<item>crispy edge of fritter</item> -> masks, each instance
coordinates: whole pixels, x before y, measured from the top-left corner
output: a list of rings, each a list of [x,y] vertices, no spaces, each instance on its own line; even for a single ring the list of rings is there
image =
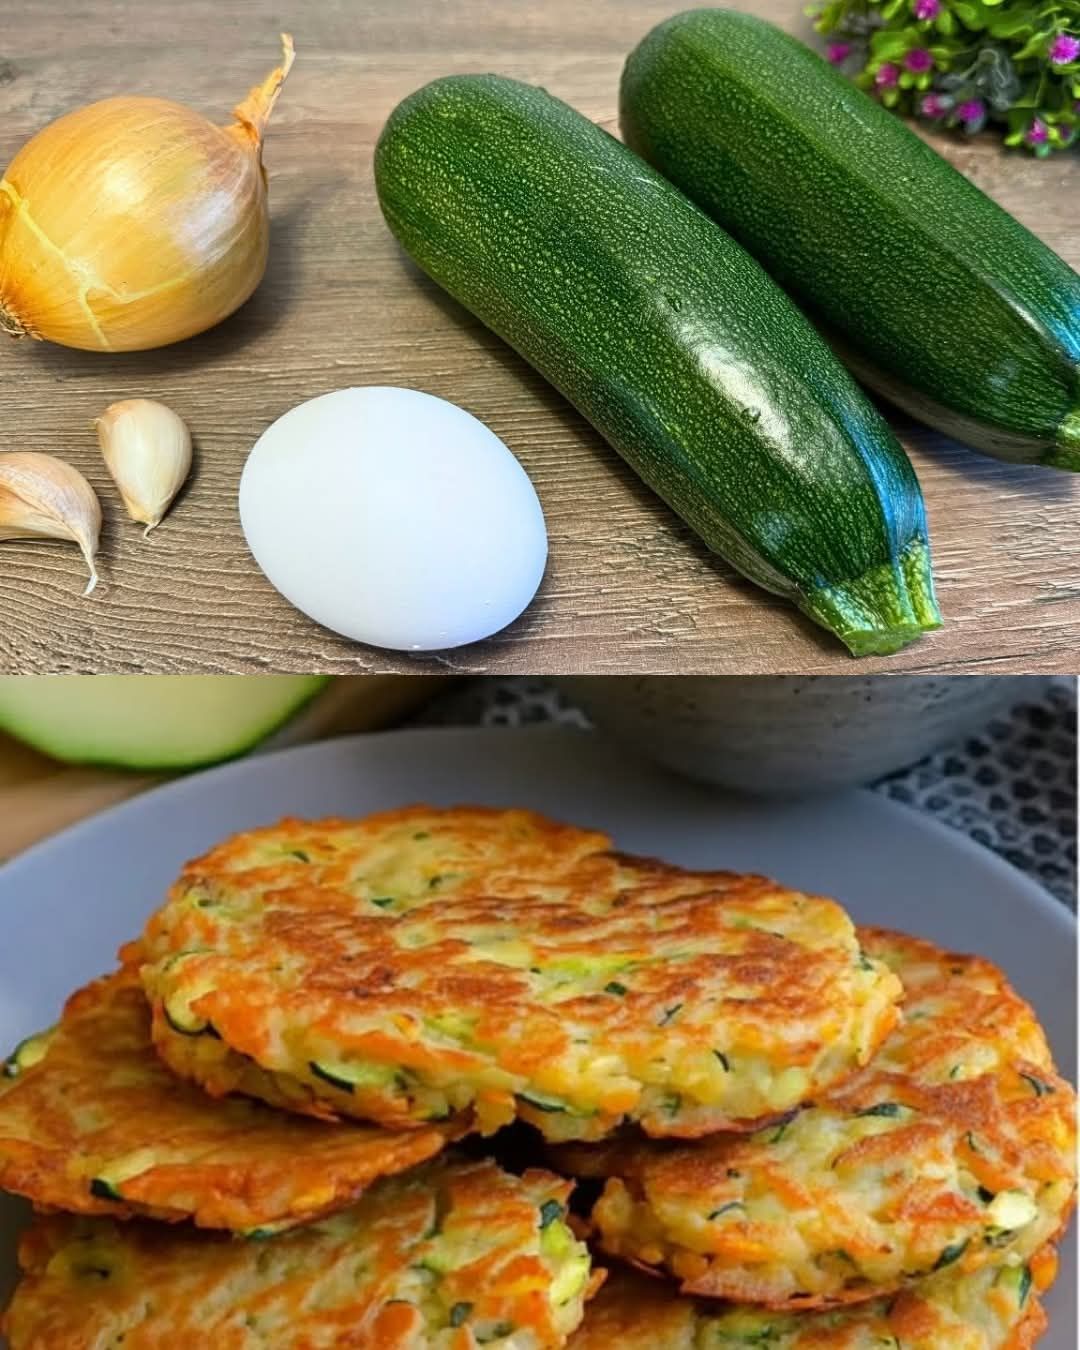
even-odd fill
[[[191,1274],[190,1261],[206,1265],[211,1279],[231,1278],[239,1262],[241,1279],[255,1275],[233,1307],[262,1302],[267,1293],[262,1256],[286,1250],[285,1280],[273,1283],[272,1292],[302,1300],[304,1324],[296,1346],[307,1345],[307,1318],[319,1329],[320,1304],[308,1307],[304,1298],[324,1267],[292,1263],[297,1252],[303,1258],[306,1244],[325,1257],[327,1246],[333,1254],[332,1270],[345,1261],[351,1274],[360,1250],[375,1258],[370,1289],[354,1288],[352,1278],[333,1286],[344,1300],[356,1299],[362,1311],[380,1310],[365,1347],[409,1345],[420,1326],[415,1315],[403,1319],[393,1284],[415,1267],[425,1244],[469,1239],[470,1228],[488,1235],[490,1242],[465,1242],[466,1259],[452,1266],[433,1251],[431,1269],[438,1274],[439,1300],[450,1312],[480,1284],[496,1302],[511,1300],[515,1326],[538,1333],[538,1343],[552,1348],[564,1342],[560,1309],[579,1301],[578,1317],[607,1274],[593,1265],[581,1238],[568,1227],[567,1202],[574,1183],[544,1169],[530,1168],[518,1175],[505,1171],[492,1159],[449,1155],[408,1173],[384,1179],[381,1192],[363,1197],[357,1209],[326,1217],[325,1237],[311,1224],[263,1242],[231,1242],[225,1234],[166,1227],[143,1220],[119,1224],[111,1217],[40,1214],[20,1237],[19,1262],[23,1277],[6,1312],[0,1314],[0,1334],[26,1330],[34,1339],[13,1340],[13,1350],[60,1343],[42,1338],[42,1315],[53,1330],[71,1331],[64,1309],[64,1281],[84,1275],[107,1277],[114,1259],[121,1282],[111,1289],[120,1306],[103,1307],[91,1286],[71,1284],[68,1292],[77,1303],[88,1301],[100,1318],[121,1318],[118,1329],[137,1332],[128,1319],[133,1304],[152,1312],[157,1325],[149,1344],[167,1346],[168,1306],[179,1296],[194,1307],[185,1279],[181,1296],[165,1277]],[[570,1258],[582,1278],[563,1303],[555,1302],[559,1276]],[[567,1244],[546,1248],[544,1235],[558,1218]],[[107,1269],[84,1268],[83,1241]],[[326,1311],[326,1327],[341,1331],[339,1308]],[[546,1213],[549,1202],[557,1208],[554,1217]],[[93,1250],[100,1238],[105,1249]]]
[[[194,1047],[182,1043],[160,1014],[162,998],[151,973],[162,965],[160,960],[146,962],[147,985],[155,1008],[154,1031],[161,1052],[176,1072],[195,1078],[210,1092],[249,1091],[280,1107],[329,1119],[367,1115],[395,1129],[410,1128],[423,1121],[387,1100],[349,1110],[349,1103],[315,1077],[263,1068],[252,1031],[238,1037],[225,1026],[224,1034],[234,1053],[226,1055],[222,1047]],[[787,1109],[762,1110],[751,1115],[737,1115],[706,1104],[688,1104],[673,1116],[665,1107],[644,1104],[640,1113],[645,1130],[657,1137],[695,1138],[721,1129],[750,1132],[783,1118]],[[517,1113],[548,1135],[573,1132],[573,1137],[602,1138],[621,1122],[624,1112],[600,1109],[589,1114],[554,1121],[524,1101],[515,1101],[512,1092],[487,1089],[476,1110],[482,1129],[496,1128]],[[801,895],[766,878],[723,872],[688,872],[654,860],[609,852],[589,855],[587,862],[600,858],[614,865],[638,868],[662,889],[669,881],[682,891],[686,877],[705,889],[703,895],[716,888],[718,901],[738,901],[745,887]],[[896,1016],[894,1004],[900,985],[881,967],[881,984],[897,986],[894,994],[886,988],[875,1015],[855,1003],[850,1020],[858,1025],[856,1044],[862,1048],[844,1072],[827,1080],[833,1083],[854,1072],[891,1029]],[[214,869],[209,862],[219,853],[228,858],[248,836],[237,836],[190,865],[172,894],[182,894],[186,883],[198,882],[199,867]],[[397,822],[415,815],[426,818],[432,813],[421,807],[373,818]],[[826,897],[805,897],[829,905],[850,924],[840,904]],[[544,827],[558,831],[575,829],[538,819]],[[313,827],[338,826],[349,822],[315,822]],[[162,921],[155,915],[147,925],[147,934]],[[214,1024],[230,1020],[220,1009]],[[274,836],[281,826],[255,833]],[[377,1087],[366,1088],[369,1098],[377,1096]],[[157,914],[165,915],[171,901]]]
[[[725,1308],[737,1307],[682,1294],[671,1283],[657,1277],[655,1272],[640,1274],[625,1266],[611,1272],[598,1297],[587,1307],[584,1322],[569,1339],[566,1350],[699,1350],[714,1341],[700,1339],[714,1318],[722,1318]],[[1033,1286],[1019,1317],[1003,1339],[988,1350],[1031,1350],[1049,1323],[1041,1297],[1053,1283],[1057,1268],[1057,1253],[1049,1243],[1030,1259]],[[791,1343],[791,1350],[849,1350],[857,1343],[860,1308],[875,1309],[876,1301],[834,1310],[842,1320],[839,1327],[814,1335],[814,1325],[821,1312],[780,1312],[781,1319],[805,1320],[812,1339],[804,1345],[801,1338]],[[916,1285],[897,1294],[888,1313],[890,1323],[908,1327],[912,1344],[923,1345],[928,1329],[926,1291]],[[934,1350],[951,1350],[952,1336],[933,1341]],[[762,1316],[776,1310],[760,1309]]]
[[[337,1127],[275,1113],[260,1102],[237,1099],[220,1105],[186,1082],[165,1083],[166,1071],[149,1040],[149,1007],[145,1007],[145,1046],[138,1045],[144,1030],[132,1021],[144,999],[136,970],[123,968],[78,990],[68,1000],[42,1059],[0,1089],[0,1186],[45,1208],[87,1215],[144,1216],[171,1223],[190,1219],[199,1226],[237,1231],[280,1229],[325,1216],[354,1202],[374,1181],[424,1162],[467,1131],[465,1121],[397,1134],[352,1121]],[[115,1153],[99,1149],[79,1159],[79,1137],[73,1121],[69,1137],[5,1133],[5,1110],[16,1107],[30,1121],[95,1103],[95,1085],[126,1058],[132,1076],[152,1072],[146,1107],[153,1117],[142,1140],[130,1137],[132,1114],[116,1124]],[[109,1162],[160,1145],[166,1153],[174,1134],[201,1130],[202,1160],[154,1163],[117,1184],[124,1192],[118,1196],[92,1185],[97,1171],[107,1171]],[[205,1158],[209,1151],[226,1148],[233,1133],[256,1136],[280,1135],[280,1159],[256,1156],[249,1162]],[[283,1167],[293,1180],[281,1201],[267,1203],[267,1188],[279,1191]],[[309,1200],[303,1204],[296,1183],[307,1174]],[[180,1195],[197,1196],[195,1203],[179,1204]],[[65,1086],[56,1084],[58,1056]],[[124,1108],[131,1113],[136,1103],[128,1099]],[[357,1148],[349,1153],[350,1134]]]
[[[659,1154],[656,1141],[648,1141],[631,1128],[599,1144],[572,1143],[550,1147],[547,1154],[553,1165],[581,1178],[605,1181],[605,1193],[594,1206],[591,1224],[598,1245],[612,1255],[650,1276],[661,1275],[667,1264],[655,1265],[609,1241],[595,1217],[612,1184],[626,1185],[640,1178],[652,1156],[686,1157],[689,1167],[696,1162],[697,1144],[663,1140]],[[919,960],[940,968],[962,964],[966,975],[977,974],[997,985],[999,999],[1015,1013],[1027,1018],[1041,1040],[1046,1062],[1034,1064],[1018,1059],[1017,1072],[1034,1071],[1056,1097],[1058,1111],[1075,1120],[1076,1096],[1072,1086],[1057,1073],[1036,1016],[1028,1003],[1014,990],[1005,973],[984,958],[953,953],[923,939],[880,928],[860,927],[858,931],[861,943],[870,950],[880,945],[901,945],[914,961]],[[783,1311],[827,1310],[873,1300],[909,1288],[918,1276],[900,1279],[884,1285],[861,1284],[827,1295],[798,1294],[786,1297],[771,1295],[769,1284],[746,1273],[738,1279],[738,1265],[717,1269],[713,1265],[696,1276],[680,1279],[679,1286],[683,1295],[740,1301]],[[832,1087],[823,1095],[822,1106],[845,1109],[851,1098],[863,1096],[860,1079],[873,1071],[873,1062],[859,1074]],[[1055,1227],[1040,1238],[1041,1243],[1057,1243],[1066,1228],[1077,1201],[1075,1178],[1071,1193]],[[725,1131],[733,1149],[737,1149],[746,1137]],[[716,1137],[722,1151],[714,1166],[723,1166],[723,1140]],[[645,1203],[639,1187],[635,1187],[636,1203]],[[709,1262],[708,1254],[686,1251]],[[708,1138],[700,1146],[709,1148]]]

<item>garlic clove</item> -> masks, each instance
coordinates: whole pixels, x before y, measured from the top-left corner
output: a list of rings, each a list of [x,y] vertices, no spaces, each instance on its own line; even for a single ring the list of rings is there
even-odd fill
[[[187,426],[175,412],[160,402],[138,398],[113,403],[95,423],[102,454],[131,518],[146,525],[144,537],[161,521],[190,471],[192,460],[192,442]]]
[[[90,572],[90,580],[84,592],[88,596],[99,582],[94,560],[97,551],[102,520],[100,504],[92,487],[78,470],[53,456],[32,452],[0,452],[0,540],[23,538],[54,538],[71,540],[80,547]]]

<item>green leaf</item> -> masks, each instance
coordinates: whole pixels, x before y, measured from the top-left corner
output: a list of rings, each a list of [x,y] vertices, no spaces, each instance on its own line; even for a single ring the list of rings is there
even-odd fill
[[[970,0],[957,0],[952,4],[952,9],[958,19],[969,29],[973,31],[980,31],[985,28],[986,22],[981,5]]]
[[[1040,55],[1045,47],[1047,40],[1051,35],[1051,31],[1040,31],[1032,34],[1022,47],[1013,54],[1013,61],[1020,61],[1030,56]]]
[[[870,45],[872,56],[879,61],[890,61],[904,56],[909,49],[910,45],[906,34],[899,31],[881,29],[872,35]]]
[[[1037,15],[1031,10],[1024,8],[1018,11],[1010,10],[992,16],[988,25],[988,30],[995,38],[1010,38],[1022,32],[1031,30],[1037,21]]]

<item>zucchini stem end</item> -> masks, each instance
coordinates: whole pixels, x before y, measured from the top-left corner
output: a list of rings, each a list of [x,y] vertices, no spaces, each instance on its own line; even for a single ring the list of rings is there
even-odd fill
[[[917,639],[924,633],[942,627],[942,620],[934,592],[928,545],[924,539],[914,539],[897,562],[884,564],[847,583],[822,588],[806,595],[799,602],[800,609],[816,622],[837,636],[854,656],[893,654]]]

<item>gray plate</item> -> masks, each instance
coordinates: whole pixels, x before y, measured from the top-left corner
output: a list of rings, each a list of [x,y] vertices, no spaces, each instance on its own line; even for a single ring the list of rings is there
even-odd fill
[[[927,817],[868,793],[852,792],[804,804],[771,804],[731,798],[638,761],[592,733],[543,728],[526,730],[414,730],[347,738],[260,756],[176,781],[70,829],[0,867],[0,902],[4,939],[0,947],[0,1049],[51,1023],[68,992],[112,966],[117,945],[136,934],[183,862],[234,831],[273,821],[282,815],[359,814],[416,801],[527,806],[610,831],[624,850],[655,854],[685,865],[765,872],[797,888],[834,895],[858,921],[902,928],[953,948],[979,952],[999,964],[1040,1013],[1063,1071],[1075,1076],[1075,924],[1064,906],[987,850]],[[1076,1350],[1075,1238],[1063,1252],[1062,1275],[1048,1302],[1052,1323],[1041,1350]],[[12,1279],[14,1238],[23,1208],[0,1198],[0,1287]]]

